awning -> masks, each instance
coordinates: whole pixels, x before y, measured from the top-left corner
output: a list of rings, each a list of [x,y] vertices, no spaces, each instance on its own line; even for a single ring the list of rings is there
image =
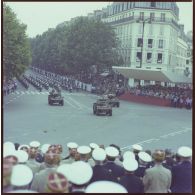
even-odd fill
[[[113,70],[118,72],[122,74],[124,77],[128,78],[132,78],[140,80],[144,80],[157,81],[163,82],[180,83],[192,83],[192,78],[187,77],[183,74],[175,73],[176,72],[162,70],[156,69],[136,68],[124,67],[112,66]]]

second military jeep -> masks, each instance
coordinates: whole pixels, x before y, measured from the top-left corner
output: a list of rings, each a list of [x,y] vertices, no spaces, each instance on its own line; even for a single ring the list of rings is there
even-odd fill
[[[48,104],[51,105],[56,104],[56,103],[62,106],[64,105],[64,100],[62,96],[60,95],[62,94],[56,93],[50,93],[48,96]]]
[[[107,115],[112,116],[112,108],[108,101],[105,99],[98,99],[93,105],[93,114],[98,115]]]

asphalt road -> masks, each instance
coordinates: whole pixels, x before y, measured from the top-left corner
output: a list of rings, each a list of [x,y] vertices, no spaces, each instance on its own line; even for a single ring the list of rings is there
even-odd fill
[[[132,144],[138,143],[142,145],[144,149],[169,148],[176,150],[179,146],[184,145],[192,147],[192,111],[184,109],[179,109],[146,105],[131,103],[132,102],[120,101],[120,108],[113,108],[113,116],[97,116],[93,115],[92,105],[97,100],[98,96],[91,94],[80,92],[71,93],[64,91],[62,93],[64,97],[64,106],[49,106],[47,101],[48,95],[48,91],[38,92],[32,85],[27,91],[19,84],[18,89],[14,93],[4,97],[3,102],[3,141],[8,141],[17,142],[21,144],[29,144],[30,141],[36,140],[41,142],[41,144],[47,143],[54,144],[62,144],[64,148],[64,152],[66,152],[66,142],[74,141],[81,145],[87,145],[92,142],[99,144],[105,144],[105,146],[114,143],[118,145],[125,150],[131,147]]]

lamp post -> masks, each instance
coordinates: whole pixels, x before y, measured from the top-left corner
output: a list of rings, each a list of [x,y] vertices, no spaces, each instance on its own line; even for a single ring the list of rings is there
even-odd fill
[[[140,64],[140,68],[142,68],[142,64],[143,60],[142,62],[143,52],[143,47],[144,39],[143,41],[144,36],[144,32],[145,22],[151,23],[151,18],[148,18],[144,20],[137,20],[137,22],[138,22],[142,21],[143,27],[142,34],[142,38],[141,51],[141,57]]]

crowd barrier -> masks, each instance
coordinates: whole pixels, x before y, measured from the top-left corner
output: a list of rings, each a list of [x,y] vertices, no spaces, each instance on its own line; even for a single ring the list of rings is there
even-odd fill
[[[141,96],[130,94],[130,92],[127,92],[125,93],[118,98],[121,100],[123,100],[133,102],[146,104],[160,106],[164,106],[171,107],[171,101],[169,100],[167,100],[155,97]]]

